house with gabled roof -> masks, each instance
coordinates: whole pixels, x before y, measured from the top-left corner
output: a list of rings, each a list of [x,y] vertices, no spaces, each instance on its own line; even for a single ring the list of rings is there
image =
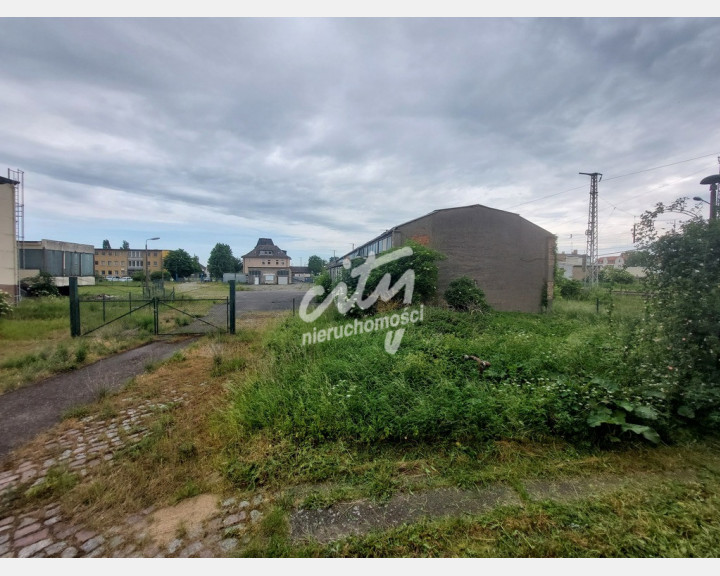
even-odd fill
[[[248,283],[255,284],[287,284],[292,283],[291,258],[286,251],[281,249],[269,238],[259,238],[255,248],[243,256],[243,271],[247,278]]]

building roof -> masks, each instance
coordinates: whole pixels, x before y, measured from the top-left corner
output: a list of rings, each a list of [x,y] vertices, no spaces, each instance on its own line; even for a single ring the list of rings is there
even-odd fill
[[[15,185],[19,184],[19,182],[11,179],[0,176],[0,184],[10,184]]]
[[[285,251],[276,246],[271,238],[259,238],[255,248],[241,257],[244,258],[253,257],[258,258],[270,256],[271,257],[281,257],[291,259]],[[261,251],[267,252],[271,250],[272,254],[260,254]]]
[[[465,210],[473,208],[480,208],[514,216],[526,221],[529,224],[545,232],[549,235],[553,235],[550,232],[523,218],[517,214],[478,204],[468,206],[454,207],[435,210],[424,215],[395,226],[387,230],[381,234],[355,248],[341,257],[335,262],[331,262],[328,266],[331,267],[341,264],[344,259],[357,252],[364,247],[390,235],[397,229],[417,221],[434,215],[441,212],[460,210]]]
[[[290,268],[293,274],[311,274],[310,268],[305,266],[291,266]]]

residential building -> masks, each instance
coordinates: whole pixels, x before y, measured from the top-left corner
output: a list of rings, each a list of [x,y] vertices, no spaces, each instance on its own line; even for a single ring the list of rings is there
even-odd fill
[[[625,254],[621,254],[618,256],[605,256],[598,259],[598,264],[601,268],[610,267],[617,269],[623,269],[625,266]]]
[[[18,294],[18,270],[16,241],[16,207],[15,188],[18,182],[4,177],[0,177],[0,289],[14,296]]]
[[[366,257],[372,252],[376,254],[401,246],[411,240],[445,254],[446,259],[438,262],[438,295],[442,295],[452,280],[464,276],[472,278],[485,294],[488,302],[494,309],[530,312],[539,312],[545,300],[550,306],[553,298],[555,254],[555,235],[515,214],[479,205],[437,210],[419,218],[395,226],[329,265],[332,276],[338,278],[344,258]]]
[[[292,282],[291,267],[291,259],[285,251],[276,246],[271,238],[259,238],[255,248],[243,256],[243,272],[247,277],[249,284],[288,284]]]
[[[163,257],[170,251],[150,248],[146,251],[145,249],[101,249],[95,248],[95,275],[102,277],[129,277],[138,272],[143,272],[147,270],[148,274],[162,270],[163,264]]]
[[[91,245],[44,239],[38,241],[24,241],[18,248],[18,265],[20,269],[20,279],[35,276],[42,272],[50,274],[53,278],[55,285],[59,287],[69,286],[69,277],[78,277],[78,285],[95,285],[93,258],[95,248]]]

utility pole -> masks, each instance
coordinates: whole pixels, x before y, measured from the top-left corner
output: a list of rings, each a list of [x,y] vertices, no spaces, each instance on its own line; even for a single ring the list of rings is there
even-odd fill
[[[602,174],[597,172],[591,173],[581,173],[578,174],[590,176],[591,180],[589,209],[588,226],[586,233],[587,240],[586,259],[586,283],[591,286],[596,286],[598,282],[598,183],[602,178]]]

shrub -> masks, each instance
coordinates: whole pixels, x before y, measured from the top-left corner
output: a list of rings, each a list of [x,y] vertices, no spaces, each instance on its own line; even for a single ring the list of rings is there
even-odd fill
[[[59,296],[60,294],[51,275],[46,272],[40,272],[37,276],[26,278],[21,281],[21,287],[29,297]]]
[[[0,289],[0,317],[8,315],[12,312],[12,308],[10,304],[11,298],[10,294]]]
[[[482,312],[486,312],[490,310],[490,306],[486,303],[484,292],[478,288],[475,281],[468,277],[464,276],[451,281],[444,295],[446,302],[453,308],[459,311],[473,311],[478,310]]]

